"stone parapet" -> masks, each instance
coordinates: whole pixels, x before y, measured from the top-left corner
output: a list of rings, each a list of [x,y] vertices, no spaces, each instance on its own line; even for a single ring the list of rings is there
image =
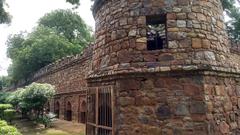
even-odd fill
[[[31,79],[34,80],[38,80],[36,79],[43,77],[41,76],[47,75],[51,73],[56,72],[63,69],[67,68],[82,62],[86,60],[90,60],[92,56],[92,45],[90,45],[86,48],[85,48],[81,54],[79,54],[72,56],[68,56],[58,60],[57,61],[50,64],[44,67],[34,74],[33,78]]]

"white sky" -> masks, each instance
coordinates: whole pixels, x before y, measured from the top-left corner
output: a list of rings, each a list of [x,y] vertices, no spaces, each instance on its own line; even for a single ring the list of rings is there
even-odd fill
[[[39,18],[40,18],[45,14],[50,12],[56,9],[68,9],[74,7],[70,4],[66,3],[66,0],[6,0],[6,1],[9,6],[7,10],[9,11],[13,18],[11,23],[10,26],[0,24],[0,76],[3,75],[7,75],[7,69],[10,63],[11,63],[9,59],[7,58],[6,53],[6,44],[5,44],[9,34],[15,34],[21,31],[24,31],[31,32],[32,28],[37,25],[36,24]],[[90,0],[81,0],[81,6],[76,10],[86,23],[94,29],[94,25],[95,23],[90,10],[92,3]]]

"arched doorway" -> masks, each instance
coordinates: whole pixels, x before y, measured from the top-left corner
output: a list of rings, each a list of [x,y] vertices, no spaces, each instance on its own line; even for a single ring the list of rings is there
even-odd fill
[[[65,109],[66,113],[65,111],[65,120],[70,121],[72,121],[72,106],[70,102],[68,102]]]
[[[86,123],[86,101],[83,101],[80,106],[79,109],[79,122],[82,123]]]
[[[60,110],[60,105],[58,101],[55,103],[54,112],[55,113],[57,118],[59,118]]]

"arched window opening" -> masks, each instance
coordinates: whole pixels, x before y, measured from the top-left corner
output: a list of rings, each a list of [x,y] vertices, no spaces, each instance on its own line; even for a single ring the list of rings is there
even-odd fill
[[[56,102],[55,105],[54,109],[54,113],[55,113],[57,118],[59,118],[60,110],[60,106],[59,102]]]
[[[72,106],[70,102],[68,102],[65,109],[65,120],[70,121],[72,121]]]
[[[82,123],[86,123],[86,110],[87,104],[86,106],[86,101],[83,101],[80,106],[79,115],[79,122]]]

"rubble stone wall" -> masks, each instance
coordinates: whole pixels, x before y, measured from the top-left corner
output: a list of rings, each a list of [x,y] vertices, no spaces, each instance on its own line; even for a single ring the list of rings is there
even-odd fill
[[[120,72],[120,70],[134,70],[139,72],[143,72],[149,69],[158,71],[158,67],[167,67],[163,70],[180,70],[185,68],[189,68],[203,69],[205,64],[210,68],[220,70],[236,70],[240,66],[234,61],[239,56],[230,56],[230,45],[225,30],[223,12],[220,0],[174,0],[170,1],[166,0],[151,0],[147,1],[141,0],[114,0],[110,1],[104,0],[97,0],[93,10],[96,22],[96,44],[94,45],[93,68],[93,75],[106,73],[107,74],[112,73],[111,74]],[[167,33],[168,47],[162,50],[150,51],[147,50],[146,25],[146,16],[153,15],[160,15],[165,13],[167,16]]]
[[[81,106],[83,102],[87,102],[86,101],[87,81],[86,80],[87,75],[90,70],[91,66],[92,50],[92,46],[90,46],[90,47],[84,50],[83,54],[81,54],[74,56],[67,57],[60,60],[45,67],[39,71],[35,74],[32,80],[32,82],[44,83],[48,83],[54,85],[56,89],[56,94],[53,100],[51,101],[50,106],[50,110],[51,112],[55,112],[55,106],[57,102],[60,104],[60,111],[59,115],[61,119],[66,119],[66,107],[68,102],[70,102],[72,110],[72,120],[76,122],[80,122],[80,113],[82,110]],[[86,109],[83,110],[86,111]]]
[[[215,73],[210,74],[207,72],[197,72],[190,72],[186,73],[182,72],[174,73],[151,74],[135,75],[135,78],[127,77],[116,81],[116,117],[116,130],[116,134],[124,134],[133,135],[137,134],[146,135],[158,135],[162,134],[166,135],[177,134],[215,135],[222,134],[240,134],[239,121],[239,88],[240,82],[239,75],[234,77],[227,74],[222,74],[227,76],[220,76]]]
[[[92,70],[88,77],[88,83],[90,87],[99,88],[109,84],[113,85],[114,97],[114,109],[113,130],[115,134],[124,135],[158,135],[162,134],[166,135],[179,134],[213,135],[230,134],[239,134],[239,114],[238,98],[240,71],[240,54],[237,47],[231,46],[225,29],[222,5],[220,0],[112,0],[96,0],[93,8],[93,12],[96,22],[96,42],[93,49]],[[167,47],[163,49],[151,51],[147,50],[147,16],[156,16],[166,14]]]

